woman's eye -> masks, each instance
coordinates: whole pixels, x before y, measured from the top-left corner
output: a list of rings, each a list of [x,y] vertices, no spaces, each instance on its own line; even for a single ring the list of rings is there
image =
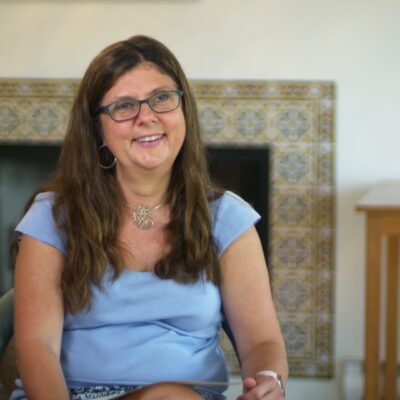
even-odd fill
[[[114,111],[117,112],[123,112],[130,111],[135,108],[135,101],[125,100],[124,101],[120,101],[114,104]]]
[[[167,92],[163,92],[163,93],[158,94],[153,97],[152,101],[155,103],[165,102],[170,100],[171,98],[171,93]]]

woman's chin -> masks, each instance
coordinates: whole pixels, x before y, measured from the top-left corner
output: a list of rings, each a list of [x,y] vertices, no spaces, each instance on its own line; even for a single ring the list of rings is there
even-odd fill
[[[154,158],[151,159],[141,160],[133,160],[131,166],[132,169],[141,170],[149,172],[153,171],[155,172],[159,170],[162,170],[171,164],[164,159]]]

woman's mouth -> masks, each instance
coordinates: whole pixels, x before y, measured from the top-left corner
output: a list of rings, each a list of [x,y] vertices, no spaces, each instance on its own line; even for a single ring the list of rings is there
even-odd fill
[[[154,142],[161,139],[164,135],[165,134],[155,134],[153,135],[145,136],[134,139],[134,142],[149,143]]]

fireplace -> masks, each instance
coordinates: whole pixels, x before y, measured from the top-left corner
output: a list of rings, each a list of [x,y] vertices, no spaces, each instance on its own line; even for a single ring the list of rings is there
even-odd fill
[[[334,142],[335,85],[331,82],[309,81],[192,81],[191,85],[197,99],[202,132],[208,147],[263,148],[268,147],[269,163],[267,219],[268,223],[266,244],[274,299],[287,347],[291,376],[330,377],[333,372],[333,361],[334,247],[335,223]],[[0,237],[9,236],[9,230],[19,219],[20,210],[33,187],[51,172],[40,163],[45,157],[38,148],[42,146],[55,151],[63,139],[73,96],[77,89],[78,80],[58,79],[0,79],[0,147],[4,147],[0,157]],[[12,149],[13,145],[25,146],[25,152],[18,157],[18,162],[12,172],[6,153],[23,149]],[[39,152],[36,157],[41,166],[33,167],[27,155],[28,149]],[[4,260],[9,254],[3,245],[0,250],[1,268],[9,268]],[[258,201],[241,194],[262,214]],[[1,275],[0,281],[1,289],[10,285]],[[261,237],[266,230],[258,223],[257,227]],[[247,177],[256,173],[248,172],[242,182],[246,183]],[[237,367],[231,367],[232,372],[238,372]],[[2,212],[4,204],[8,212]],[[29,167],[22,173],[25,164]],[[36,173],[41,178],[33,178]],[[233,189],[240,193],[234,184]]]

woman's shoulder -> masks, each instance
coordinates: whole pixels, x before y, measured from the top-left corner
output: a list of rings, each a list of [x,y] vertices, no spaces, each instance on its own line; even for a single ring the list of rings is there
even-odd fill
[[[25,234],[55,247],[61,251],[64,251],[65,247],[65,237],[64,232],[61,231],[53,215],[53,206],[55,201],[56,195],[54,192],[42,192],[36,195],[30,207],[17,226],[15,230],[21,234]]]
[[[42,205],[42,206],[49,205],[53,205],[56,197],[56,194],[57,193],[48,191],[49,192],[41,192],[37,194],[34,198],[33,204],[38,203]]]
[[[40,200],[44,201],[43,200],[53,201],[55,199],[56,195],[56,193],[52,191],[45,191],[47,192],[42,192],[38,193],[35,197],[35,201],[37,200],[41,201]]]
[[[251,205],[238,195],[230,191],[225,191],[222,195],[210,202],[210,208],[212,224],[212,230],[213,236],[218,248],[219,253],[222,253],[235,239],[252,226],[256,224],[260,218],[259,214]]]
[[[34,197],[25,215],[31,214],[36,215],[42,215],[48,217],[53,214],[53,208],[56,198],[56,192],[40,192]]]
[[[221,194],[221,195],[210,202],[210,209],[213,217],[218,217],[221,213],[227,210],[230,212],[236,212],[240,213],[246,211],[252,214],[258,214],[250,204],[237,194],[231,191],[227,190]]]

